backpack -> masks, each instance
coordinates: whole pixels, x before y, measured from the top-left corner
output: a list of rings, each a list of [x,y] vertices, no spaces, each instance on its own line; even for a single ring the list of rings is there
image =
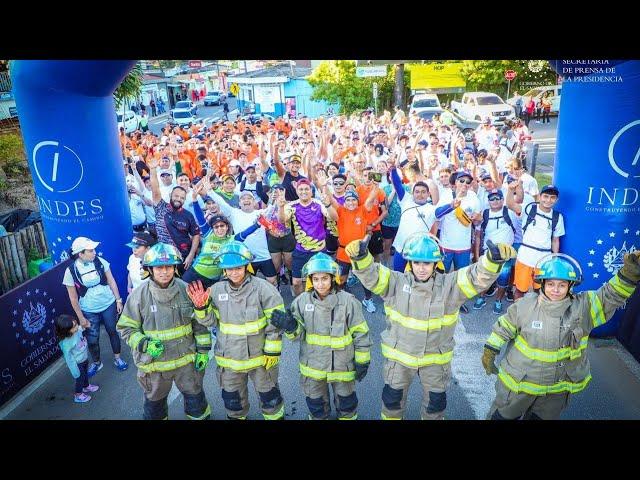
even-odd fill
[[[529,204],[531,207],[528,213],[525,207],[525,213],[527,214],[527,218],[525,222],[522,227],[523,241],[526,230],[531,223],[535,224],[536,221],[535,218],[538,215],[548,220],[551,220],[551,232],[550,237],[552,237],[558,223],[560,214],[556,209],[552,213],[552,217],[549,217],[537,211],[538,202]],[[550,251],[550,249],[542,249],[523,243],[521,244],[539,251]]]
[[[79,299],[80,298],[84,297],[89,287],[86,287],[81,281],[80,276],[77,270],[75,260],[69,268],[71,274],[74,281],[74,285],[78,294]],[[100,285],[108,285],[107,279],[104,266],[97,255],[93,262],[96,270],[100,278]]]
[[[483,234],[490,220],[494,220],[499,221],[499,219],[504,219],[505,223],[510,226],[515,235],[516,231],[512,221],[508,212],[508,208],[504,205],[503,207],[501,216],[489,218],[490,209],[485,209],[483,212],[483,219],[481,225],[481,229]]]

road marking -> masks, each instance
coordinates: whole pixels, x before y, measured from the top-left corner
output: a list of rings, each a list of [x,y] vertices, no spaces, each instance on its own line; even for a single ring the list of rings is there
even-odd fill
[[[481,362],[484,345],[488,334],[468,334],[462,321],[458,321],[454,334],[454,338],[456,343],[454,356],[451,363],[453,375],[475,414],[476,419],[485,419],[489,411],[495,395],[495,375],[487,376]]]

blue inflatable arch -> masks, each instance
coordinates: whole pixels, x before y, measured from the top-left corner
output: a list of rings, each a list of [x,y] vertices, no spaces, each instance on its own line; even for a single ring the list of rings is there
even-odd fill
[[[14,91],[36,194],[51,250],[57,262],[66,257],[65,251],[76,236],[86,236],[102,243],[98,250],[111,262],[122,293],[126,293],[124,280],[129,249],[124,245],[131,237],[131,225],[124,176],[116,173],[123,169],[112,93],[135,63],[131,61],[16,61],[12,68]],[[558,209],[564,214],[567,234],[561,241],[561,250],[575,257],[582,265],[585,277],[580,289],[598,287],[620,268],[622,255],[640,246],[640,61],[612,61],[607,65],[600,65],[605,71],[586,75],[575,68],[594,66],[567,64],[559,60],[552,62],[558,73],[567,77],[563,83],[554,178],[561,191]],[[612,334],[618,326],[615,321],[599,329],[601,334]]]

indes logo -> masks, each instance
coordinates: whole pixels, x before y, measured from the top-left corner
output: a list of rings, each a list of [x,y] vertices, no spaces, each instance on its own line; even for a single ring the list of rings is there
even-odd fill
[[[79,186],[82,180],[84,174],[84,170],[82,162],[77,154],[72,149],[63,145],[61,149],[58,141],[41,141],[34,147],[32,155],[33,163],[35,172],[39,180],[44,187],[51,192],[64,193],[70,192]]]
[[[640,158],[640,144],[637,143],[640,136],[640,129],[634,127],[640,126],[640,120],[636,120],[624,126],[615,134],[610,143],[608,151],[608,156],[610,164],[614,171],[623,177],[627,179],[630,175],[634,178],[640,178],[640,169],[637,165]],[[628,152],[636,152],[632,160],[629,155],[621,158],[621,151]],[[630,148],[618,148],[616,152],[617,145]]]

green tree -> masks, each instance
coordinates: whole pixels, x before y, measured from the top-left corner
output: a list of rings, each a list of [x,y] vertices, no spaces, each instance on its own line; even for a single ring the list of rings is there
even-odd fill
[[[537,86],[552,85],[557,82],[557,75],[552,69],[548,61],[512,60],[464,60],[461,74],[467,83],[466,91],[489,91],[505,97],[507,92],[507,82],[504,77],[505,70],[514,70],[517,74],[516,80],[511,81],[510,96],[516,89],[523,93]]]
[[[116,89],[114,92],[114,98],[116,105],[116,109],[120,108],[126,99],[134,99],[138,97],[141,91],[143,77],[143,73],[140,64],[136,64],[123,80],[121,84]]]
[[[340,105],[340,113],[348,114],[374,106],[374,100],[372,94],[374,81],[378,84],[378,108],[379,112],[392,105],[394,90],[394,76],[396,66],[387,67],[387,75],[383,77],[371,77],[361,78],[356,76],[356,65],[354,60],[332,60],[321,62],[307,79],[313,88],[312,100],[323,100],[329,103]],[[405,74],[405,86],[407,81],[407,75]]]

